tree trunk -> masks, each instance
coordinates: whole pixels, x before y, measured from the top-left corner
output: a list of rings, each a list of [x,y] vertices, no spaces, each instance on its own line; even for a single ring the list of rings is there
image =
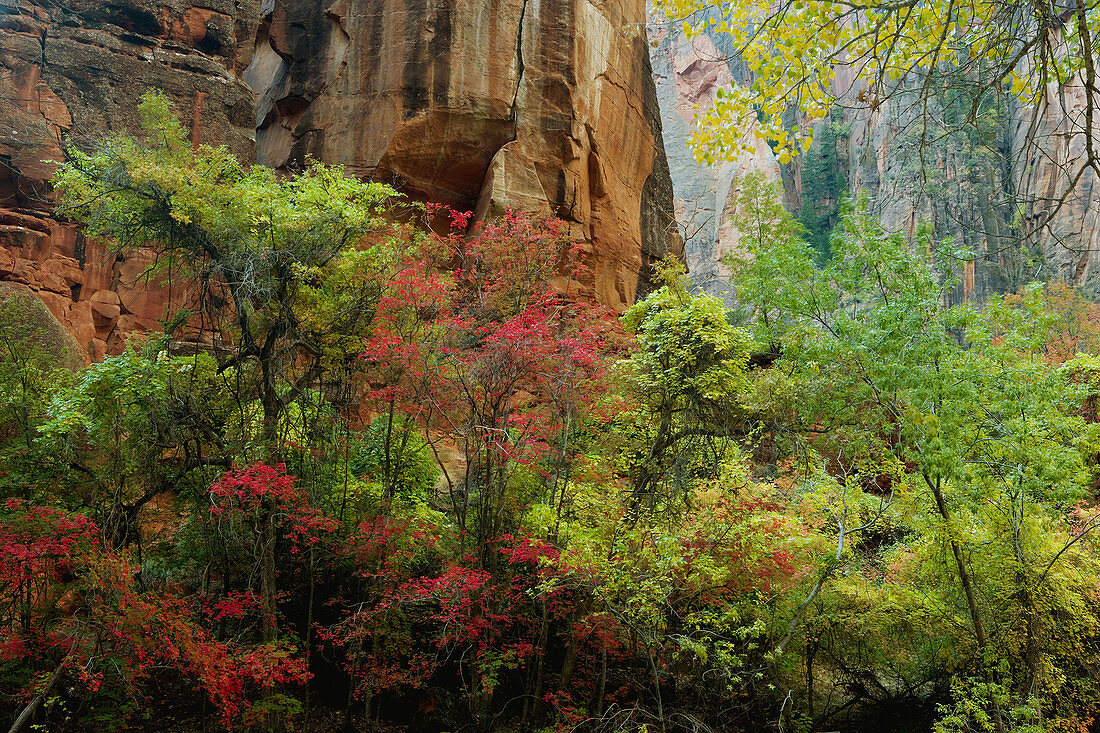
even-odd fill
[[[812,641],[807,636],[806,645],[806,661],[807,693],[807,707],[808,715],[812,718],[814,714],[814,676],[813,671],[814,659],[816,655],[817,643]]]
[[[653,651],[651,648],[647,648],[647,654],[649,661],[655,687],[657,710],[662,732],[666,731],[666,723],[663,705],[663,698],[660,686],[660,677]]]
[[[27,723],[36,711],[40,704],[52,690],[60,678],[64,667],[64,659],[56,668],[48,679],[43,687],[31,700],[23,709],[17,717],[10,728],[8,733],[18,733]]]
[[[262,636],[264,643],[275,641],[277,635],[276,578],[275,551],[276,539],[274,511],[269,499],[265,498],[263,502],[263,511],[261,517],[261,593],[263,609]]]
[[[941,490],[939,478],[934,483],[925,476],[925,481],[931,489],[937,505],[938,510],[945,523],[948,533],[950,545],[964,591],[979,647],[984,652],[987,643],[987,639],[977,604],[971,580],[960,548],[952,533],[952,525],[948,509]]]
[[[387,414],[383,456],[383,491],[381,513],[385,516],[389,516],[395,492],[394,463],[392,455],[393,424],[395,415],[395,402],[391,400]]]
[[[543,599],[540,629],[535,648],[535,662],[529,685],[528,694],[525,699],[521,722],[526,726],[538,711],[544,674],[544,660],[548,635],[548,604]]]
[[[600,673],[597,691],[597,697],[595,707],[596,715],[597,719],[603,715],[604,707],[604,700],[606,692],[607,674],[608,669],[607,650],[605,648],[601,650],[601,662]]]
[[[933,483],[926,474],[922,476],[931,490],[937,505],[937,509],[947,528],[949,542],[966,598],[982,661],[983,673],[988,684],[994,681],[986,665],[985,654],[988,642],[979,611],[971,579],[959,545],[954,536],[949,511],[942,493],[939,477]],[[1003,733],[1004,727],[1001,711],[996,701],[992,701],[994,725],[996,733]]]
[[[309,593],[305,634],[305,647],[307,670],[310,666],[312,643],[312,630],[314,614],[315,586],[315,546],[310,546],[309,578]],[[309,730],[311,699],[311,687],[307,681],[304,692],[303,715],[302,730]]]
[[[260,534],[260,550],[261,596],[263,609],[262,638],[264,642],[273,642],[277,637],[276,576],[276,533],[274,508],[269,498],[265,497],[262,503]],[[262,447],[268,459],[275,463],[281,462],[281,452],[277,444],[278,432],[278,419],[281,413],[281,404],[276,390],[272,367],[268,360],[261,359],[262,374],[261,401],[263,410]]]

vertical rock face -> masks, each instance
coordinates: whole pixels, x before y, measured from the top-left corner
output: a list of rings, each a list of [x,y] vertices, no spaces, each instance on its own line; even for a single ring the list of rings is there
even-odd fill
[[[683,254],[672,217],[672,193],[644,35],[645,0],[75,0],[61,4],[40,0],[0,0],[0,277],[38,295],[92,359],[119,350],[127,334],[151,328],[162,317],[170,294],[164,287],[136,282],[150,263],[146,253],[115,260],[100,244],[85,241],[77,228],[54,219],[47,182],[62,157],[62,138],[69,135],[78,145],[112,130],[136,131],[136,101],[152,87],[165,90],[192,125],[193,141],[226,145],[239,157],[290,170],[310,156],[394,185],[414,199],[449,203],[487,217],[507,207],[529,209],[547,205],[571,224],[574,236],[588,244],[591,273],[583,285],[609,306],[621,310],[648,286],[647,269],[656,258]]]
[[[921,146],[913,108],[907,100],[891,100],[872,113],[857,110],[855,102],[836,124],[844,129],[838,140],[838,166],[850,193],[867,193],[871,206],[888,229],[912,234],[920,222],[932,223],[938,236],[949,236],[976,256],[973,262],[955,267],[960,284],[949,300],[983,300],[995,292],[1014,289],[1035,278],[1055,277],[1082,288],[1093,297],[1100,296],[1100,192],[1093,171],[1086,169],[1074,186],[1069,186],[1086,159],[1084,135],[1072,133],[1081,128],[1085,104],[1084,90],[1079,81],[1049,92],[1046,103],[1038,109],[1009,108],[995,127],[970,135],[936,132],[934,144]],[[787,206],[795,211],[821,194],[806,177],[806,155],[782,167],[764,143],[752,153],[714,167],[697,164],[687,149],[695,106],[709,107],[717,87],[748,79],[731,48],[722,47],[724,37],[697,36],[689,42],[675,25],[655,18],[650,24],[651,52],[675,192],[677,218],[686,243],[686,257],[693,280],[710,293],[729,297],[721,256],[737,248],[737,233],[729,225],[741,177],[754,169],[783,182]],[[1004,202],[1006,190],[1025,203],[1022,216]],[[932,120],[942,120],[946,112],[932,100],[928,109]],[[851,79],[837,78],[836,89],[855,94]],[[1060,207],[1049,205],[1065,195]]]
[[[86,241],[78,228],[52,218],[53,206],[47,182],[62,157],[62,138],[68,136],[77,144],[111,131],[137,129],[136,104],[142,93],[153,88],[163,89],[191,119],[194,140],[225,145],[248,161],[253,156],[252,95],[236,76],[249,62],[258,12],[248,1],[218,0],[159,2],[152,0],[75,0],[61,4],[42,0],[0,0],[0,279],[38,296],[73,336],[81,357],[94,359],[120,349],[127,335],[155,326],[171,294],[164,287],[148,287],[141,279],[152,259],[141,251],[118,259],[98,243]]]
[[[655,20],[648,26],[656,92],[660,105],[667,154],[675,193],[674,202],[675,214],[685,246],[685,257],[692,282],[710,294],[732,300],[728,282],[729,271],[722,263],[723,256],[740,250],[738,231],[729,224],[735,213],[740,181],[748,174],[758,171],[774,182],[782,179],[781,167],[765,143],[759,140],[753,154],[713,166],[697,162],[688,145],[692,130],[696,106],[706,108],[713,104],[717,90],[742,79],[735,64],[728,63],[733,50],[720,46],[722,39],[700,34],[689,40],[672,24]]]
[[[982,301],[997,292],[1013,291],[1034,280],[1055,278],[1080,288],[1092,298],[1100,297],[1100,221],[1097,217],[1100,198],[1094,171],[1085,166],[1084,89],[1079,79],[1058,89],[1048,88],[1046,101],[1034,108],[1009,102],[993,124],[979,132],[936,131],[936,143],[920,145],[916,113],[907,100],[892,100],[874,113],[849,113],[849,179],[853,192],[867,191],[885,227],[911,234],[920,221],[932,223],[938,236],[948,236],[975,256],[973,260],[955,269],[961,285],[950,295],[951,302]],[[951,114],[932,99],[927,113],[935,120]]]
[[[887,229],[912,235],[922,221],[932,225],[937,238],[948,238],[973,256],[965,262],[947,263],[960,284],[947,297],[949,303],[982,302],[995,293],[1017,290],[1032,280],[1054,276],[1077,285],[1088,284],[1074,278],[1073,268],[1061,261],[1056,247],[1050,247],[1049,232],[1027,231],[1028,215],[1014,222],[1018,211],[1029,212],[1046,207],[1038,200],[1048,196],[1027,179],[1032,173],[1022,160],[1021,117],[1028,112],[1016,107],[982,131],[933,130],[934,144],[921,143],[922,124],[911,100],[892,100],[874,113],[856,112],[845,115],[849,129],[848,166],[852,192],[866,192],[875,211]],[[950,114],[934,98],[927,102],[930,119],[941,120]],[[1068,207],[1052,223],[1054,229],[1064,228],[1075,215]],[[1073,225],[1073,240],[1084,234],[1080,219]],[[1063,188],[1069,183],[1069,176],[1063,176],[1058,185]],[[1019,208],[1008,203],[1010,195],[1015,195]],[[1050,141],[1041,137],[1036,140],[1044,147]],[[1054,137],[1066,137],[1062,128]]]
[[[646,284],[646,268],[653,259],[680,253],[671,211],[671,192],[642,26],[645,8],[640,0],[362,0],[276,0],[265,10],[254,56],[242,78],[255,90],[258,161],[277,167],[297,165],[310,155],[327,162],[344,163],[351,172],[389,182],[415,199],[441,201],[490,217],[506,208],[531,209],[546,205],[573,226],[573,236],[590,244],[591,288],[603,303],[622,310]]]
[[[1067,134],[1067,129],[1083,129],[1087,96],[1083,81],[1078,78],[1060,90],[1048,89],[1042,106],[1017,111],[1010,123],[1014,185],[1031,197],[1046,201],[1041,210],[1034,206],[1021,225],[1024,234],[1029,236],[1043,256],[1042,264],[1065,281],[1084,290],[1091,298],[1100,300],[1100,187],[1095,170],[1085,165],[1087,158],[1084,134]],[[1023,144],[1029,135],[1036,141],[1036,149],[1025,149]],[[1094,135],[1094,146],[1100,146],[1100,129]]]

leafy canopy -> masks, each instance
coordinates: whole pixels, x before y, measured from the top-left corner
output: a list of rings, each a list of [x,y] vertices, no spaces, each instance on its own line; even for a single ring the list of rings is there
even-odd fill
[[[1025,105],[1038,102],[1047,83],[1067,84],[1077,74],[1094,79],[1093,39],[1100,28],[1100,12],[1082,0],[1027,4],[990,0],[962,3],[939,0],[861,0],[838,2],[831,0],[783,0],[777,3],[763,0],[658,0],[655,5],[690,35],[706,32],[726,37],[747,68],[746,82],[720,91],[712,108],[702,113],[692,143],[698,159],[712,162],[752,151],[752,135],[768,141],[782,164],[810,146],[813,122],[824,120],[837,102],[872,110],[909,89],[924,95],[940,89],[978,90],[982,96],[1004,90]],[[983,112],[978,100],[965,116],[970,123]],[[1092,126],[1090,118],[1073,120],[1076,127]]]
[[[184,309],[170,320],[168,330],[191,328],[226,351],[219,368],[239,367],[248,391],[242,403],[257,402],[262,410],[261,450],[275,450],[279,422],[300,395],[326,373],[346,367],[356,356],[369,329],[382,291],[381,275],[399,247],[386,234],[385,209],[396,193],[385,185],[348,178],[341,167],[313,163],[296,175],[284,177],[263,166],[244,167],[225,147],[190,146],[164,95],[150,92],[141,99],[144,140],[118,135],[103,139],[91,154],[70,148],[69,159],[54,179],[65,212],[84,223],[90,235],[112,239],[121,251],[148,245],[157,256],[155,268],[192,284]]]

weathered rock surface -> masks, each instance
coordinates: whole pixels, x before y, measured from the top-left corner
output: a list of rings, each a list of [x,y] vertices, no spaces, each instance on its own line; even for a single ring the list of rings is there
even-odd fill
[[[83,365],[85,360],[84,351],[69,332],[45,305],[42,300],[16,284],[0,281],[0,310],[8,320],[4,326],[4,331],[13,339],[16,346],[25,339],[33,338],[36,346],[40,347],[50,366],[73,369]]]
[[[755,153],[713,166],[697,162],[688,144],[693,128],[696,106],[705,109],[713,104],[717,90],[738,80],[728,60],[733,49],[720,47],[722,40],[700,34],[689,40],[672,24],[655,20],[650,26],[651,55],[656,91],[660,104],[665,143],[675,193],[674,200],[676,218],[685,247],[685,258],[692,282],[709,293],[732,302],[733,296],[728,284],[729,272],[721,260],[728,253],[740,251],[738,232],[730,223],[735,214],[741,179],[753,172],[759,172],[775,182],[782,179],[781,167],[764,142],[758,141]]]
[[[39,0],[0,0],[0,280],[15,288],[37,295],[57,320],[73,335],[83,356],[92,360],[119,351],[128,335],[155,327],[173,294],[165,288],[147,284],[142,276],[152,261],[147,251],[117,257],[100,243],[87,241],[77,227],[53,217],[53,203],[47,182],[62,157],[62,139],[67,136],[79,145],[110,131],[135,131],[138,126],[136,103],[143,92],[156,87],[163,90],[191,117],[193,141],[225,145],[248,161],[253,155],[252,94],[237,77],[250,61],[258,15],[258,2],[226,0],[177,1],[137,0],[77,0],[60,4]]]
[[[644,35],[644,0],[105,0],[75,0],[60,6],[46,0],[0,0],[0,278],[38,295],[92,359],[119,350],[128,334],[151,328],[164,313],[169,294],[163,287],[138,282],[150,259],[146,252],[118,259],[54,216],[47,182],[62,157],[62,140],[68,135],[78,146],[109,131],[137,129],[136,102],[146,89],[162,88],[191,121],[193,141],[226,145],[242,159],[290,169],[310,156],[395,185],[414,199],[445,202],[488,216],[508,207],[530,209],[546,205],[572,224],[574,236],[588,243],[590,279],[581,284],[614,309],[624,309],[648,283],[647,268],[656,258],[682,254],[672,215],[672,193]]]
[[[1031,207],[1021,227],[1043,255],[1043,265],[1066,282],[1081,288],[1093,299],[1100,300],[1100,187],[1095,170],[1087,166],[1086,137],[1082,134],[1067,134],[1067,129],[1083,130],[1087,97],[1082,79],[1078,79],[1059,90],[1047,89],[1046,104],[1037,108],[1020,110],[1010,122],[1014,183],[1017,189],[1044,203]],[[1023,143],[1029,133],[1034,135],[1038,150],[1025,150]],[[1096,134],[1094,145],[1100,145],[1100,134]],[[1081,178],[1071,185],[1079,171]]]
[[[351,172],[391,183],[415,199],[441,201],[488,216],[508,208],[531,209],[546,205],[573,225],[574,236],[589,243],[590,286],[603,303],[622,310],[646,284],[646,268],[653,259],[680,252],[672,219],[671,190],[643,31],[646,8],[641,0],[363,0],[275,0],[262,19],[255,55],[242,77],[256,92],[257,160],[276,167],[297,165],[310,155],[324,161],[345,164]]]
[[[894,100],[873,113],[850,113],[849,179],[852,192],[866,191],[886,228],[911,234],[921,221],[932,223],[938,236],[949,236],[975,257],[957,270],[961,283],[951,297],[952,302],[983,301],[994,293],[1017,290],[1028,282],[1053,278],[1081,288],[1090,298],[1100,297],[1100,192],[1094,171],[1085,165],[1084,90],[1079,80],[1057,89],[1049,88],[1045,102],[1037,107],[1016,107],[984,136],[937,133],[934,145],[920,146],[916,113],[905,100]],[[945,114],[932,101],[930,113],[934,119]]]
[[[951,237],[954,243],[973,254],[972,258],[951,268],[961,284],[947,297],[952,304],[968,301],[982,302],[996,292],[1015,291],[1042,273],[1037,271],[1046,256],[1037,241],[1030,241],[1010,223],[1016,209],[1007,203],[1005,191],[1016,190],[1026,199],[1035,191],[1015,186],[1020,170],[1003,152],[1012,146],[1014,121],[1008,118],[981,145],[957,133],[938,134],[935,145],[921,145],[918,116],[907,100],[893,100],[875,112],[851,111],[845,115],[850,130],[847,156],[850,191],[868,193],[870,205],[888,230],[912,236],[922,221],[932,224],[937,238]],[[935,119],[945,114],[930,100],[929,113]]]

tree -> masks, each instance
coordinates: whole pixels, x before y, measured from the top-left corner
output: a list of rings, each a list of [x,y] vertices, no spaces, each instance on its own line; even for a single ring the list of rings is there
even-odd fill
[[[1018,298],[993,299],[984,312],[942,306],[943,292],[953,281],[935,271],[931,245],[912,247],[900,236],[890,235],[858,205],[847,207],[832,241],[833,259],[822,269],[812,266],[813,250],[791,238],[753,241],[760,262],[737,270],[741,292],[754,294],[755,313],[770,312],[768,323],[758,322],[760,338],[781,343],[781,356],[759,384],[773,405],[792,403],[774,413],[791,415],[785,433],[808,478],[824,473],[843,477],[847,490],[835,496],[805,493],[819,509],[835,519],[854,505],[857,516],[877,518],[858,498],[894,497],[893,506],[877,510],[893,526],[894,542],[880,535],[875,546],[848,555],[842,543],[853,525],[836,521],[837,550],[820,577],[827,580],[839,565],[881,567],[873,557],[890,552],[921,554],[920,571],[941,577],[938,602],[956,609],[968,622],[968,638],[952,640],[958,672],[971,680],[966,704],[978,707],[998,731],[1014,726],[1012,706],[1035,705],[1046,714],[1057,714],[1067,675],[1055,670],[1075,668],[1073,634],[1090,633],[1096,612],[1079,572],[1095,560],[1075,549],[1094,525],[1075,519],[1069,508],[1089,497],[1097,427],[1087,421],[1089,355],[1080,355],[1063,365],[1043,352],[1066,313],[1049,310],[1040,285]],[[820,579],[796,612],[778,650],[786,648],[796,624],[822,591]],[[882,530],[858,518],[862,530]],[[831,658],[842,664],[843,650]],[[777,292],[770,286],[788,280]]]
[[[208,330],[222,350],[219,371],[234,369],[243,383],[237,392],[239,430],[253,438],[240,453],[245,462],[261,457],[279,461],[286,452],[286,418],[292,405],[330,373],[354,363],[373,316],[382,289],[376,275],[385,258],[383,208],[396,194],[387,186],[350,179],[340,168],[313,163],[298,175],[283,179],[262,165],[246,168],[223,148],[201,146],[192,150],[164,95],[148,93],[140,104],[146,142],[123,136],[107,137],[90,155],[73,149],[55,179],[65,213],[85,223],[89,235],[112,238],[119,248],[153,247],[159,266],[195,284],[194,315],[201,329]],[[264,501],[262,584],[266,604],[265,639],[275,639],[275,507]]]
[[[829,254],[829,236],[839,217],[840,205],[848,190],[847,169],[847,141],[851,125],[843,120],[841,110],[834,108],[829,117],[822,121],[813,144],[807,149],[801,176],[801,207],[798,213],[800,222],[808,232],[807,239],[817,252],[819,261],[827,261]]]
[[[683,268],[670,262],[664,271],[665,284],[623,313],[623,324],[635,335],[636,349],[621,365],[624,383],[637,408],[620,416],[631,443],[630,467],[636,508],[669,509],[678,502],[677,494],[686,496],[697,472],[704,476],[713,476],[722,458],[724,442],[747,431],[739,419],[739,397],[749,355],[749,335],[728,322],[721,300],[705,295],[689,294]]]
[[[742,4],[713,0],[663,0],[657,5],[669,18],[681,19],[688,34],[706,31],[728,35],[751,73],[748,83],[723,92],[711,111],[705,114],[694,142],[701,156],[711,159],[745,149],[753,125],[771,143],[783,163],[813,140],[811,131],[791,122],[791,109],[807,120],[824,120],[838,101],[874,109],[899,94],[917,88],[927,94],[940,84],[995,95],[1006,89],[1023,104],[1038,104],[1048,83],[1063,85],[1083,74],[1089,94],[1076,130],[1091,130],[1095,94],[1093,43],[1100,21],[1083,0],[1025,7],[996,1],[964,5],[947,2],[868,2],[836,3],[825,0],[793,0],[776,4]],[[1092,143],[1086,135],[1087,165],[1096,164]],[[835,83],[842,68],[853,87]],[[980,99],[966,112],[971,116],[980,112]]]
[[[60,327],[40,301],[28,292],[0,290],[0,466],[0,491],[5,499],[16,497],[32,501],[45,501],[45,496],[56,496],[59,488],[58,474],[67,475],[65,467],[59,466],[55,456],[37,440],[39,428],[47,421],[52,394],[72,381],[72,371],[78,368],[78,359],[69,349]]]
[[[232,410],[231,386],[235,372],[218,374],[214,358],[201,353],[186,357],[168,355],[166,338],[130,342],[123,353],[88,366],[69,384],[56,384],[48,402],[48,416],[38,428],[37,448],[51,457],[56,492],[91,514],[112,546],[123,547],[140,540],[135,523],[139,512],[153,499],[169,490],[184,494],[189,483],[197,490],[205,489],[204,474],[211,468],[228,469],[236,447],[234,438],[225,434],[225,425]]]
[[[335,531],[337,523],[309,504],[309,497],[296,485],[295,477],[286,475],[284,465],[272,467],[258,462],[246,468],[224,473],[209,489],[211,520],[224,552],[236,554],[237,549],[250,561],[242,570],[245,577],[251,576],[257,566],[261,569],[260,588],[262,603],[261,625],[264,641],[273,641],[277,615],[276,572],[268,577],[267,557],[275,555],[275,543],[281,539],[289,543],[289,556],[297,555],[319,542],[322,534]],[[223,581],[227,588],[231,579],[228,566]],[[289,563],[284,558],[283,569]]]
[[[279,421],[302,392],[317,383],[323,373],[355,358],[381,292],[375,276],[384,260],[383,209],[396,193],[382,184],[360,182],[345,176],[342,169],[314,163],[294,177],[282,178],[263,165],[246,168],[223,148],[201,146],[192,150],[164,95],[148,93],[140,103],[145,143],[125,136],[108,137],[90,154],[69,148],[69,159],[54,178],[65,214],[84,223],[89,234],[112,239],[121,250],[149,246],[156,251],[159,268],[196,284],[192,318],[223,347],[231,350],[219,368],[239,367],[260,410],[259,445],[249,453],[279,457]]]
[[[742,457],[733,454],[725,459],[713,478],[688,483],[681,510],[647,514],[624,523],[627,512],[586,512],[571,523],[572,540],[565,553],[563,571],[555,580],[561,586],[582,588],[588,612],[575,626],[571,646],[579,647],[576,676],[563,684],[562,698],[584,706],[592,698],[592,724],[625,729],[648,726],[668,730],[720,729],[722,711],[746,704],[747,691],[763,679],[770,619],[775,615],[774,600],[786,597],[797,585],[800,566],[808,560],[807,545],[818,545],[770,487],[752,482]],[[610,496],[586,497],[597,505],[607,506]],[[636,698],[632,706],[622,698]]]
[[[595,304],[555,292],[551,282],[576,247],[566,236],[564,222],[545,213],[531,215],[510,211],[500,220],[477,226],[467,237],[461,230],[468,222],[468,214],[440,210],[448,218],[446,235],[430,236],[411,261],[404,261],[391,291],[382,301],[376,330],[363,353],[373,380],[382,384],[370,393],[382,406],[388,428],[401,424],[392,418],[396,410],[422,425],[425,443],[435,449],[439,436],[459,447],[465,459],[461,477],[440,462],[454,514],[461,528],[471,531],[485,563],[498,562],[488,543],[514,528],[508,523],[550,483],[559,496],[564,490],[574,449],[569,444],[606,387],[606,365],[616,342],[608,312]],[[393,450],[382,461],[394,462],[399,451]],[[446,274],[431,271],[433,263]],[[399,437],[394,447],[408,441]]]
[[[98,541],[99,529],[86,517],[10,499],[0,511],[0,574],[5,590],[0,601],[3,642],[0,646],[0,662],[21,661],[21,680],[30,700],[17,717],[10,730],[19,732],[64,679],[70,695],[78,691],[93,701],[82,709],[76,724],[105,729],[121,729],[139,705],[144,679],[169,668],[184,676],[205,693],[223,726],[248,725],[256,716],[250,686],[269,689],[280,682],[305,683],[309,671],[279,645],[245,649],[216,640],[203,625],[194,607],[175,592],[141,593],[133,587],[134,566],[127,554],[104,548]],[[35,669],[45,666],[45,671],[35,676]]]

